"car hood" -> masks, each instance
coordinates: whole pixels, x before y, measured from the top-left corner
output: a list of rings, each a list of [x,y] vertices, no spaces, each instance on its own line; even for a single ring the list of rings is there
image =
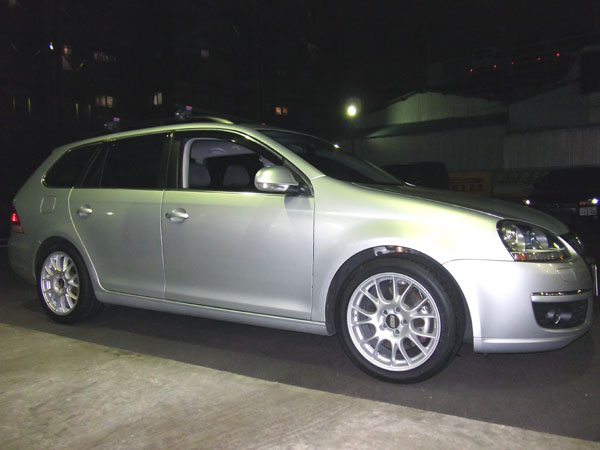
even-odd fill
[[[511,219],[525,222],[539,226],[557,234],[563,234],[568,231],[568,227],[553,217],[534,209],[508,202],[487,197],[446,190],[433,189],[414,186],[380,185],[364,185],[360,186],[371,189],[398,194],[418,199],[446,204],[497,217],[501,219]]]

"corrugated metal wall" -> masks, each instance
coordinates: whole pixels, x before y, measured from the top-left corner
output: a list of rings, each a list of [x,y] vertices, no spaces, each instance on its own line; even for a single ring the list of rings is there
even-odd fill
[[[356,120],[358,127],[388,126],[396,124],[402,124],[431,121],[452,118],[460,118],[490,115],[508,112],[507,108],[498,102],[479,98],[473,98],[435,92],[427,92],[416,94],[391,104],[381,110]]]
[[[496,169],[540,168],[562,166],[600,165],[600,93],[579,95],[578,85],[572,84],[512,105],[509,110],[511,129],[523,131],[518,133],[506,134],[506,126],[500,125],[476,126],[443,131],[424,132],[395,136],[359,139],[354,143],[357,154],[380,165],[386,165],[401,162],[440,161],[445,163],[449,171],[470,171]],[[406,124],[426,122],[434,123],[443,119],[473,117],[506,112],[506,107],[496,102],[479,99],[430,92],[416,94],[392,104],[362,120],[360,126],[388,126],[392,124]],[[542,131],[524,131],[535,129]]]
[[[524,168],[589,165],[600,165],[600,125],[586,127],[540,131],[505,135],[504,141],[504,157],[503,168]]]
[[[571,128],[583,126],[589,124],[589,112],[591,103],[591,96],[580,94],[579,84],[573,83],[509,105],[510,129],[514,132],[523,132],[535,130],[543,130],[559,128]]]
[[[460,129],[426,134],[399,136],[359,140],[354,143],[358,155],[379,165],[385,165],[402,162],[433,161],[440,161],[445,163],[449,171],[466,170],[483,170],[501,167],[503,162],[503,138],[505,131],[505,126],[492,126]]]
[[[387,110],[388,120],[387,124],[399,124],[438,120],[449,118],[470,117],[488,115],[502,112],[506,112],[506,108],[501,105],[497,102],[489,101],[484,99],[464,97],[429,92],[415,95],[403,101],[391,105]]]

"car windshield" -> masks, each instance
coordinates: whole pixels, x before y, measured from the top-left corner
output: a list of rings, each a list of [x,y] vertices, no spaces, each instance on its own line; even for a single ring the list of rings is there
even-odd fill
[[[303,134],[279,130],[265,129],[258,130],[297,154],[326,175],[343,181],[370,184],[385,184],[400,185],[405,183],[371,163],[355,156],[319,138]]]

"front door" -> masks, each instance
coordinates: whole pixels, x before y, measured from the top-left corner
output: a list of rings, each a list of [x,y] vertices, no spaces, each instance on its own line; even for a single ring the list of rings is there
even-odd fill
[[[177,137],[181,155],[181,174],[180,189],[167,190],[164,195],[162,211],[162,222],[167,299],[228,309],[303,319],[309,319],[311,310],[314,202],[310,195],[291,196],[258,192],[254,186],[254,175],[260,167],[279,162],[255,151],[256,147],[247,141],[241,146],[239,136],[233,134],[229,140],[221,131],[216,139],[207,131],[194,133],[189,131]]]

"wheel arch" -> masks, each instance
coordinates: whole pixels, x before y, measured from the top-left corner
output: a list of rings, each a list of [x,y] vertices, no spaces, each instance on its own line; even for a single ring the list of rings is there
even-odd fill
[[[337,332],[335,323],[336,311],[339,301],[339,297],[343,284],[351,275],[356,270],[364,263],[384,257],[400,258],[414,261],[418,263],[425,264],[435,270],[438,275],[444,279],[455,292],[460,301],[460,305],[463,309],[465,320],[464,328],[466,337],[472,336],[472,321],[470,311],[465,297],[460,287],[452,275],[438,262],[432,258],[416,250],[410,249],[405,247],[401,248],[393,246],[385,246],[366,249],[352,256],[342,264],[334,276],[327,292],[325,311],[326,325],[328,334],[332,335]]]

